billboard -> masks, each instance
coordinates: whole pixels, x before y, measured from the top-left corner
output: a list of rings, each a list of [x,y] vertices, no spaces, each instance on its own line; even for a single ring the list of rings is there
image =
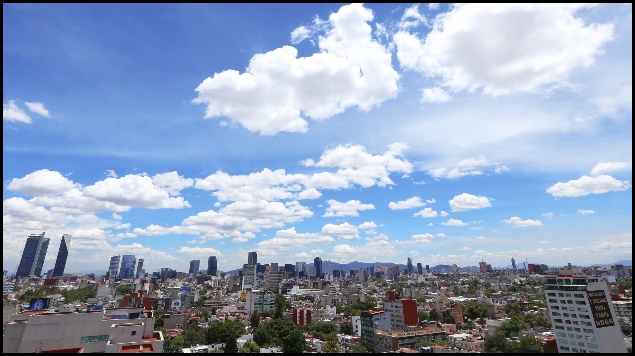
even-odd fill
[[[587,295],[591,309],[596,328],[601,328],[615,325],[613,319],[605,292],[602,290],[598,291],[588,291]]]
[[[171,309],[175,311],[179,311],[181,307],[181,301],[179,300],[173,300],[171,304]]]
[[[51,302],[50,298],[32,298],[30,302],[28,310],[46,310],[50,308],[50,302]]]

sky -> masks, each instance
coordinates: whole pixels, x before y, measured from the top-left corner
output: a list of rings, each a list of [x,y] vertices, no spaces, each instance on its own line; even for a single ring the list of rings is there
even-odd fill
[[[110,255],[132,254],[144,259],[147,273],[165,267],[187,272],[191,260],[217,256],[219,270],[233,270],[247,263],[247,251],[257,251],[259,263],[312,262],[316,256],[336,262],[407,262],[472,266],[483,260],[495,266],[509,266],[511,258],[531,263],[592,265],[632,258],[632,4],[573,5],[323,4],[296,5],[162,4],[149,5],[3,4],[3,270],[15,272],[28,234],[45,232],[51,240],[43,271],[53,268],[62,234],[72,235],[66,273],[107,269]]]

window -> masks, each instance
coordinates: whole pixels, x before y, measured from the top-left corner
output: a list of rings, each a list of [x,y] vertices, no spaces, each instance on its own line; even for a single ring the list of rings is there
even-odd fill
[[[584,343],[585,342],[578,342],[578,345],[581,346],[585,346]]]
[[[553,321],[557,323],[563,323],[563,320],[561,319],[554,319]]]
[[[588,312],[588,308],[579,307],[578,309],[577,307],[578,311],[584,312]]]
[[[576,339],[582,339],[583,338],[582,335],[576,335]]]
[[[573,353],[574,352],[578,352],[578,349],[576,348],[572,348]]]
[[[582,294],[574,294],[574,297],[579,298],[584,298],[584,295]]]
[[[555,328],[556,329],[560,330],[564,330],[564,328],[565,327],[556,325]]]
[[[551,309],[558,310],[560,309],[559,306],[552,306]]]
[[[589,343],[587,343],[587,345],[589,348],[593,348],[597,349],[599,348],[597,344]]]
[[[568,334],[568,337],[571,338],[575,338],[575,334],[570,334],[572,333]]]
[[[577,318],[577,315],[575,314],[571,314],[572,319],[573,318]]]
[[[547,296],[556,296],[556,294],[554,293],[547,293]]]
[[[567,300],[567,304],[573,304],[573,301],[571,300]],[[581,303],[585,304],[587,303],[583,302]]]
[[[576,301],[576,304],[581,305],[586,305],[586,301]]]
[[[569,313],[563,313],[564,318],[565,317],[569,317],[570,316]]]
[[[579,328],[574,328],[574,331],[579,332],[581,332],[581,329]]]
[[[549,302],[552,303],[557,303],[557,299],[549,299]],[[556,308],[554,307],[553,307],[551,308]]]
[[[570,311],[574,311],[577,309],[574,307],[568,307],[568,310]]]
[[[586,340],[592,341],[596,341],[596,337],[592,336],[586,336],[586,338],[585,336]]]
[[[560,349],[565,351],[569,351],[571,349],[568,347],[560,346]]]
[[[592,326],[592,324],[593,323],[589,322],[582,321],[582,325],[587,326]]]
[[[570,293],[566,293],[565,296],[570,298],[571,296],[571,294]]]
[[[571,324],[571,321],[569,320],[565,320],[566,325],[567,324]]]
[[[557,312],[552,312],[552,315],[555,316],[561,316],[561,313]]]
[[[108,341],[109,337],[109,335],[97,335],[95,336],[85,336],[81,337],[80,342],[80,343],[97,342]]]
[[[560,344],[568,344],[568,341],[564,339],[557,339],[557,342]]]
[[[559,298],[560,297],[564,297],[564,293],[558,293]]]
[[[573,331],[572,327],[566,327],[567,331]]]
[[[588,329],[584,328],[583,331],[586,333],[592,333],[590,334],[594,333],[594,330],[592,329]]]
[[[588,315],[580,314],[580,318],[585,319],[590,319],[590,316]]]
[[[575,325],[579,325],[579,322],[577,321],[573,321],[574,326]]]
[[[560,302],[558,303],[562,304],[566,304],[566,300],[560,300]]]
[[[564,332],[556,332],[556,336],[560,336],[565,337],[566,335],[566,333]]]
[[[136,331],[134,329],[131,333],[131,337],[132,336],[136,335]]]

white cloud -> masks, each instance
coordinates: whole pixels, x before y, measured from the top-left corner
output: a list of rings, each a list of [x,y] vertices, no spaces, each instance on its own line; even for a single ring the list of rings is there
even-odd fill
[[[301,246],[306,246],[312,244],[321,244],[333,242],[334,238],[330,236],[326,236],[318,233],[297,233],[294,226],[288,229],[277,231],[275,236],[271,239],[262,241],[257,244],[257,251],[267,251],[288,250]]]
[[[431,223],[428,223],[428,226],[432,226],[435,224]]]
[[[364,204],[357,200],[349,200],[348,202],[344,203],[332,199],[327,201],[330,206],[326,209],[326,213],[322,216],[327,217],[332,217],[355,216],[359,216],[359,210],[370,210],[375,209],[374,204]]]
[[[377,228],[377,225],[373,222],[375,221],[370,221],[372,222],[365,222],[361,224],[358,226],[359,228],[364,230],[373,229]]]
[[[542,217],[551,218],[553,217],[553,213],[551,212],[546,212],[548,213],[544,213],[541,215]]]
[[[441,211],[440,216],[444,217],[449,215],[450,214],[444,211]]]
[[[429,3],[428,6],[430,10],[438,10],[439,8],[439,3]]]
[[[407,29],[412,27],[416,27],[422,24],[427,25],[427,20],[424,15],[421,14],[418,9],[419,4],[415,4],[405,10],[403,15],[401,19],[397,24],[399,29]]]
[[[544,240],[541,240],[537,242],[540,244],[547,244],[548,242]]]
[[[494,172],[499,174],[500,173],[509,171],[509,168],[504,165],[500,165],[502,166],[496,166],[494,170]]]
[[[487,197],[483,196],[477,196],[467,193],[463,193],[454,197],[449,201],[452,211],[463,211],[479,209],[489,207],[491,207],[490,201]]]
[[[299,26],[291,32],[291,36],[290,40],[292,44],[297,44],[310,37],[311,33],[311,32],[307,27],[303,26]]]
[[[16,105],[14,100],[9,100],[8,104],[3,104],[3,120],[6,120],[16,122],[21,122],[29,124],[33,121],[32,120],[25,111]]]
[[[359,232],[356,226],[345,222],[339,225],[331,224],[327,224],[322,227],[321,234],[328,236],[334,236],[338,237],[342,240],[350,240],[359,239]]]
[[[280,132],[305,132],[309,129],[305,118],[324,120],[355,106],[364,112],[397,94],[399,74],[392,68],[390,51],[372,38],[370,22],[373,18],[372,11],[358,4],[342,6],[339,11],[330,15],[326,35],[317,37],[320,52],[308,57],[298,57],[297,49],[289,45],[266,53],[253,56],[245,72],[241,74],[235,70],[226,70],[204,80],[196,89],[198,96],[192,102],[198,104],[207,104],[205,118],[225,116],[249,130],[265,135],[273,135]],[[299,40],[309,34],[303,28],[297,28],[292,35],[292,40]]]
[[[54,196],[69,191],[74,188],[79,186],[56,171],[51,171],[47,169],[42,169],[29,174],[22,178],[15,178],[8,184],[7,189],[25,194],[31,196]]]
[[[452,219],[450,218],[447,222],[443,222],[441,223],[442,225],[451,226],[465,226],[469,224],[463,222],[460,220],[456,219]]]
[[[316,199],[322,196],[322,193],[317,190],[318,189],[313,188],[309,188],[309,189],[304,190],[297,194],[296,197],[299,200],[312,199]]]
[[[173,172],[158,174],[152,177],[152,183],[157,187],[167,192],[172,196],[176,196],[180,195],[180,191],[186,188],[192,187],[194,183],[194,180],[190,178],[184,178],[183,176],[179,176],[177,172],[173,170]]]
[[[111,202],[119,205],[126,206],[146,207],[151,209],[172,208],[177,209],[185,207],[190,207],[190,204],[181,197],[170,197],[167,192],[154,185],[151,178],[147,176],[135,175],[127,175],[120,178],[107,178],[83,189],[84,196],[92,197],[98,200]]]
[[[209,248],[193,247],[182,246],[177,252],[186,254],[194,256],[205,257],[212,256],[216,256],[220,257],[224,256],[221,252],[213,248]]]
[[[613,171],[619,170],[625,168],[629,166],[629,164],[624,162],[602,162],[595,165],[591,171],[591,175],[594,176],[600,176]]]
[[[361,256],[386,257],[390,257],[399,255],[400,251],[396,250],[392,242],[384,240],[374,240],[376,241],[371,241],[364,245],[356,246],[351,246],[347,244],[341,244],[334,246],[331,256],[332,260],[339,263],[346,263],[357,259]]]
[[[422,92],[422,102],[427,103],[443,103],[451,100],[452,97],[444,90],[438,87],[434,87],[430,88],[424,88]]]
[[[229,204],[218,211],[229,216],[236,216],[249,218],[275,220],[279,220],[287,222],[294,222],[301,221],[305,218],[311,217],[314,214],[308,208],[301,205],[296,201],[288,202],[284,204],[281,202],[268,202],[264,200],[259,200],[255,201],[239,201]]]
[[[463,247],[459,249],[456,250],[459,251],[471,251],[472,249],[468,247]]]
[[[30,111],[41,116],[42,116],[50,118],[51,117],[49,111],[44,107],[43,103],[39,102],[25,102],[25,104],[29,110]]]
[[[477,158],[469,157],[458,162],[454,168],[450,169],[451,168],[441,167],[428,169],[428,173],[437,179],[442,178],[452,179],[467,176],[481,175],[483,173],[479,167],[491,166],[492,165],[484,156],[480,155]]]
[[[113,212],[112,217],[113,219],[118,220],[122,220],[122,216],[118,214],[114,213]]]
[[[592,194],[600,194],[615,191],[621,191],[632,187],[628,181],[621,181],[607,175],[603,175],[596,177],[592,177],[584,175],[580,178],[575,180],[571,180],[565,183],[559,182],[547,189],[546,192],[556,197],[577,197]]]
[[[426,200],[426,203],[433,204],[431,203],[436,203],[436,200],[433,198],[434,199]]]
[[[578,212],[583,215],[588,215],[593,214],[596,212],[593,210],[588,210],[582,209],[578,209]]]
[[[542,223],[538,220],[532,220],[528,219],[526,220],[522,220],[521,218],[514,216],[509,219],[503,220],[501,221],[507,224],[512,224],[518,227],[527,227],[542,226]]]
[[[456,92],[467,90],[472,92],[481,88],[485,94],[494,96],[511,94],[517,92],[535,92],[549,86],[566,84],[570,73],[575,69],[594,65],[596,56],[602,53],[601,46],[613,38],[613,24],[593,24],[586,26],[581,18],[574,17],[577,10],[588,5],[550,4],[467,4],[454,6],[451,11],[436,18],[432,31],[422,39],[406,31],[401,31],[394,35],[394,41],[397,47],[397,58],[403,68],[418,71],[439,79],[439,84]]]
[[[416,196],[415,197],[409,198],[405,200],[396,202],[389,202],[388,207],[393,210],[398,210],[409,209],[411,208],[424,206],[427,204],[426,203],[422,201],[420,197]]]
[[[115,171],[111,169],[107,169],[105,173],[106,173],[107,177],[116,178],[118,178],[118,176]]]
[[[434,236],[441,237],[446,237],[446,235],[442,233],[438,233]]]
[[[430,218],[437,217],[438,215],[438,213],[430,208],[426,208],[422,210],[414,214],[413,213],[413,217],[420,216],[423,218]]]

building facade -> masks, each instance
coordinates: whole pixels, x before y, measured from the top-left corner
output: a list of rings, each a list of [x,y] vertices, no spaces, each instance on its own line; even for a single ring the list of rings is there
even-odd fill
[[[208,263],[207,274],[211,276],[216,276],[217,274],[217,257],[215,256],[210,256],[208,259]]]
[[[187,272],[191,275],[197,275],[200,270],[200,260],[192,260],[190,261],[189,272]]]
[[[314,260],[314,265],[316,278],[321,278],[323,272],[322,265],[322,261],[320,257],[316,257]]]
[[[135,270],[136,260],[135,255],[123,255],[121,262],[121,266],[120,270],[119,277],[123,278],[127,278],[130,279],[135,277]]]
[[[546,277],[545,293],[559,353],[626,353],[626,348],[611,299],[607,284],[601,277],[584,275],[581,268],[570,265],[559,269],[559,275],[550,275]]]
[[[248,264],[257,265],[257,252],[249,252],[248,255]]]
[[[60,277],[63,275],[68,255],[68,249],[70,245],[71,235],[65,234],[62,237],[57,256],[53,271],[51,277]]]
[[[28,236],[18,268],[16,272],[16,277],[35,275],[39,277],[41,272],[50,239],[44,237],[45,231],[41,234],[32,234]]]
[[[109,267],[109,275],[111,279],[113,279],[117,278],[121,256],[112,256],[110,260]]]

